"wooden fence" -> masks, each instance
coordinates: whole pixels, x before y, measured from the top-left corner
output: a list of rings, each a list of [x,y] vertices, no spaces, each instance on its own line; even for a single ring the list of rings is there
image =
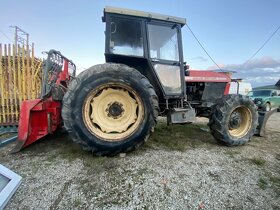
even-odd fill
[[[17,125],[19,120],[20,105],[23,100],[39,98],[40,97],[41,89],[42,60],[35,57],[34,52],[34,45],[32,45],[31,49],[27,46],[22,47],[8,44],[9,45],[3,44],[5,45],[0,44],[0,125]]]

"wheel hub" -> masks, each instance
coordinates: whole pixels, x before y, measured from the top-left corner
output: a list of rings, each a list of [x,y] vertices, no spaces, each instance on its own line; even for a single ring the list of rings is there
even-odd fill
[[[247,134],[251,126],[252,120],[252,116],[251,112],[247,107],[243,106],[238,106],[231,114],[228,123],[229,134],[233,137],[238,138],[240,138]]]
[[[123,104],[122,104],[118,102],[114,102],[111,104],[112,103],[108,104],[108,108],[106,110],[107,114],[108,112],[108,117],[112,117],[112,118],[116,119],[120,118],[123,114],[124,113]]]
[[[141,99],[134,91],[131,87],[125,85],[107,84],[90,92],[85,100],[83,108],[83,117],[85,124],[88,128],[91,133],[98,136],[103,139],[107,141],[118,141],[123,139],[130,135],[137,130],[138,126],[140,126],[144,115],[143,108],[143,104]]]
[[[241,123],[242,120],[240,114],[241,113],[235,112],[233,114],[232,112],[230,119],[230,123],[229,121],[230,127],[231,129],[235,129],[239,127]]]

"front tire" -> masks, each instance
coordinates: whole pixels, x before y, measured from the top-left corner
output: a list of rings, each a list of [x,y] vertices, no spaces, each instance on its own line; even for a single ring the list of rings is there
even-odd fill
[[[71,83],[63,100],[62,116],[65,127],[73,141],[80,144],[85,150],[89,150],[98,155],[115,155],[121,152],[127,152],[136,148],[148,139],[156,124],[156,120],[158,115],[158,100],[153,87],[146,78],[138,71],[125,65],[108,63],[94,66],[83,72],[75,79]]]
[[[218,100],[216,105],[212,108],[212,114],[209,121],[209,126],[212,134],[218,141],[230,146],[244,145],[254,134],[257,126],[258,120],[257,109],[253,102],[248,98],[244,96],[240,95],[231,95],[229,94]]]

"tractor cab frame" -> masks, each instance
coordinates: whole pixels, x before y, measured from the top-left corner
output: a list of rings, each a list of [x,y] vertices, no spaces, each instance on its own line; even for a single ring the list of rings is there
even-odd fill
[[[159,104],[161,112],[175,108],[183,108],[184,101],[186,93],[182,41],[181,28],[186,24],[186,19],[138,11],[108,7],[104,8],[104,15],[102,19],[106,24],[105,39],[105,54],[106,62],[111,63],[121,63],[136,69],[148,79],[155,89],[156,93],[159,98]]]

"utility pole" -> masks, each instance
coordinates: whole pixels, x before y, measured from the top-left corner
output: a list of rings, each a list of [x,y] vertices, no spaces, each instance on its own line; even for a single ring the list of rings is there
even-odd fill
[[[19,43],[23,45],[24,47],[24,45],[28,46],[29,44],[29,34],[17,26],[10,26],[11,28],[15,28],[14,41],[15,47],[15,51],[17,54],[18,48],[17,50],[18,46]]]

